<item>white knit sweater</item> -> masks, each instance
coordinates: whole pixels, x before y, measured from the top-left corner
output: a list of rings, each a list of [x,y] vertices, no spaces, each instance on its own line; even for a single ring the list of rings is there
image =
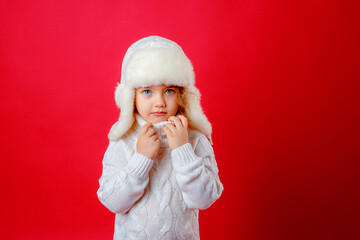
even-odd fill
[[[154,124],[155,129],[161,141],[161,146],[157,157],[154,161],[136,152],[136,144],[140,129],[146,122],[138,115],[137,121],[125,136],[116,141],[111,141],[104,156],[103,165],[103,172],[99,181],[100,187],[97,193],[100,200],[108,209],[116,214],[114,239],[134,239],[138,240],[145,239],[199,239],[198,209],[206,209],[216,200],[220,197],[223,187],[219,179],[217,166],[212,147],[206,137],[198,131],[189,130],[189,143],[171,151],[163,128],[166,122]]]

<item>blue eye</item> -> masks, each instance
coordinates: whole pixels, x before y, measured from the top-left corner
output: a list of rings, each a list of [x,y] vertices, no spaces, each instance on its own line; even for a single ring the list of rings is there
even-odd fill
[[[172,94],[176,92],[172,89],[168,89],[164,92],[167,94]]]
[[[146,95],[150,95],[151,93],[151,91],[149,90],[145,90],[142,92]]]

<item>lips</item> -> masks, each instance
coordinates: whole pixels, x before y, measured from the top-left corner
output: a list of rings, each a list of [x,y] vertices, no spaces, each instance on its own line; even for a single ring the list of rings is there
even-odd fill
[[[162,111],[158,111],[160,112],[152,112],[151,114],[155,116],[162,116],[166,115],[166,112]]]

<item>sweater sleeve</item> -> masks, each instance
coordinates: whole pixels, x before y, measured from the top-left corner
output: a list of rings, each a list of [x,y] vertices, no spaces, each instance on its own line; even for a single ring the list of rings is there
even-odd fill
[[[153,164],[152,160],[136,152],[127,162],[126,159],[126,152],[120,147],[116,146],[116,142],[110,142],[109,146],[104,156],[103,163],[103,170],[102,175],[99,181],[100,186],[97,192],[98,197],[102,204],[108,208],[111,212],[125,214],[142,195],[149,181],[149,177],[148,174]],[[124,152],[120,154],[114,154],[114,151],[120,151],[123,150]]]
[[[172,159],[174,168],[177,172],[176,179],[183,193],[183,197],[185,202],[189,208],[198,209],[206,209],[219,198],[223,190],[223,186],[220,181],[216,162],[213,150],[209,141],[202,135],[195,146],[195,152],[190,142],[172,151]]]

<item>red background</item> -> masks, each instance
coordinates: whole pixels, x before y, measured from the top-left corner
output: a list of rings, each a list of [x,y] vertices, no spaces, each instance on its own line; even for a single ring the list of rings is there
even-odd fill
[[[356,1],[328,0],[297,1],[275,0],[229,1],[105,1],[99,0],[77,1],[22,1],[6,0],[0,2],[0,22],[1,166],[0,239],[112,239],[114,215],[101,205],[96,196],[103,155],[108,143],[107,132],[118,117],[119,111],[115,104],[113,94],[120,77],[120,66],[126,50],[135,40],[154,34],[166,37],[179,43],[193,62],[197,78],[196,84],[201,91],[203,107],[214,128],[213,139],[221,179],[225,188],[222,196],[210,209],[200,212],[201,239],[360,239],[359,174],[360,145],[359,118],[360,61],[359,6]]]

